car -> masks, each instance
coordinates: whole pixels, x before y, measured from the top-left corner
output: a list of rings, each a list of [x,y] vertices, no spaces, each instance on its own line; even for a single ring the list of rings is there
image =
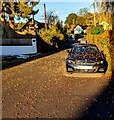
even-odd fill
[[[100,52],[97,46],[93,44],[82,44],[78,43],[80,44],[76,44],[69,50],[67,50],[68,54],[68,57],[66,59],[66,69],[67,73],[81,72],[82,73],[105,73],[107,69],[108,64],[107,63],[106,59],[105,58],[105,54],[104,56],[103,52]]]
[[[83,43],[86,44],[87,42],[85,38],[79,38],[78,41],[79,43]]]

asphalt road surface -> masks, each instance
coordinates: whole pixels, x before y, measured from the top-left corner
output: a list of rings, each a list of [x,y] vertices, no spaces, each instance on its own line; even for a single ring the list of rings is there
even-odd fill
[[[50,55],[45,57],[30,61],[14,67],[6,69],[2,71],[2,117],[5,118],[73,118],[83,120],[87,119],[88,120],[93,120],[98,119],[103,120],[114,119],[114,88],[112,82],[104,75],[101,77],[94,76],[94,77],[89,76],[84,77],[83,74],[75,76],[76,75],[67,75],[65,69],[65,59],[67,55],[66,51],[62,51],[55,54]]]

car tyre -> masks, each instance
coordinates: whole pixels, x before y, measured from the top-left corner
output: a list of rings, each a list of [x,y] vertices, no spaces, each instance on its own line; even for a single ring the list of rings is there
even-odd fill
[[[67,65],[66,68],[66,74],[72,74],[74,73],[69,71]]]

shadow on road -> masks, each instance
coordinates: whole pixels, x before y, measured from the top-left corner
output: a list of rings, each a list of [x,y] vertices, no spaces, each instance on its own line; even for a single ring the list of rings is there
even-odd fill
[[[79,120],[114,120],[114,77],[113,75],[111,82],[110,80],[108,87],[107,85],[107,87],[96,99],[88,109],[84,112],[83,116],[80,117]],[[114,71],[113,70],[113,74],[114,76]]]
[[[14,66],[19,65],[23,63],[28,62],[32,60],[33,60],[47,56],[48,56],[55,53],[56,52],[51,52],[47,53],[44,53],[31,55],[33,56],[27,59],[16,59],[4,61],[2,61],[2,70],[3,70],[7,68],[13,67]]]

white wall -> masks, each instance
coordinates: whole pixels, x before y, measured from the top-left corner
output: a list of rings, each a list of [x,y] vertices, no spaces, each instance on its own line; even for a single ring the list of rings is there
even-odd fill
[[[36,40],[34,37],[32,40],[32,46],[0,46],[0,51],[3,51],[1,52],[0,52],[0,56],[3,55],[14,55],[27,54],[33,54],[37,52]],[[33,43],[33,41],[34,41],[34,42]]]

